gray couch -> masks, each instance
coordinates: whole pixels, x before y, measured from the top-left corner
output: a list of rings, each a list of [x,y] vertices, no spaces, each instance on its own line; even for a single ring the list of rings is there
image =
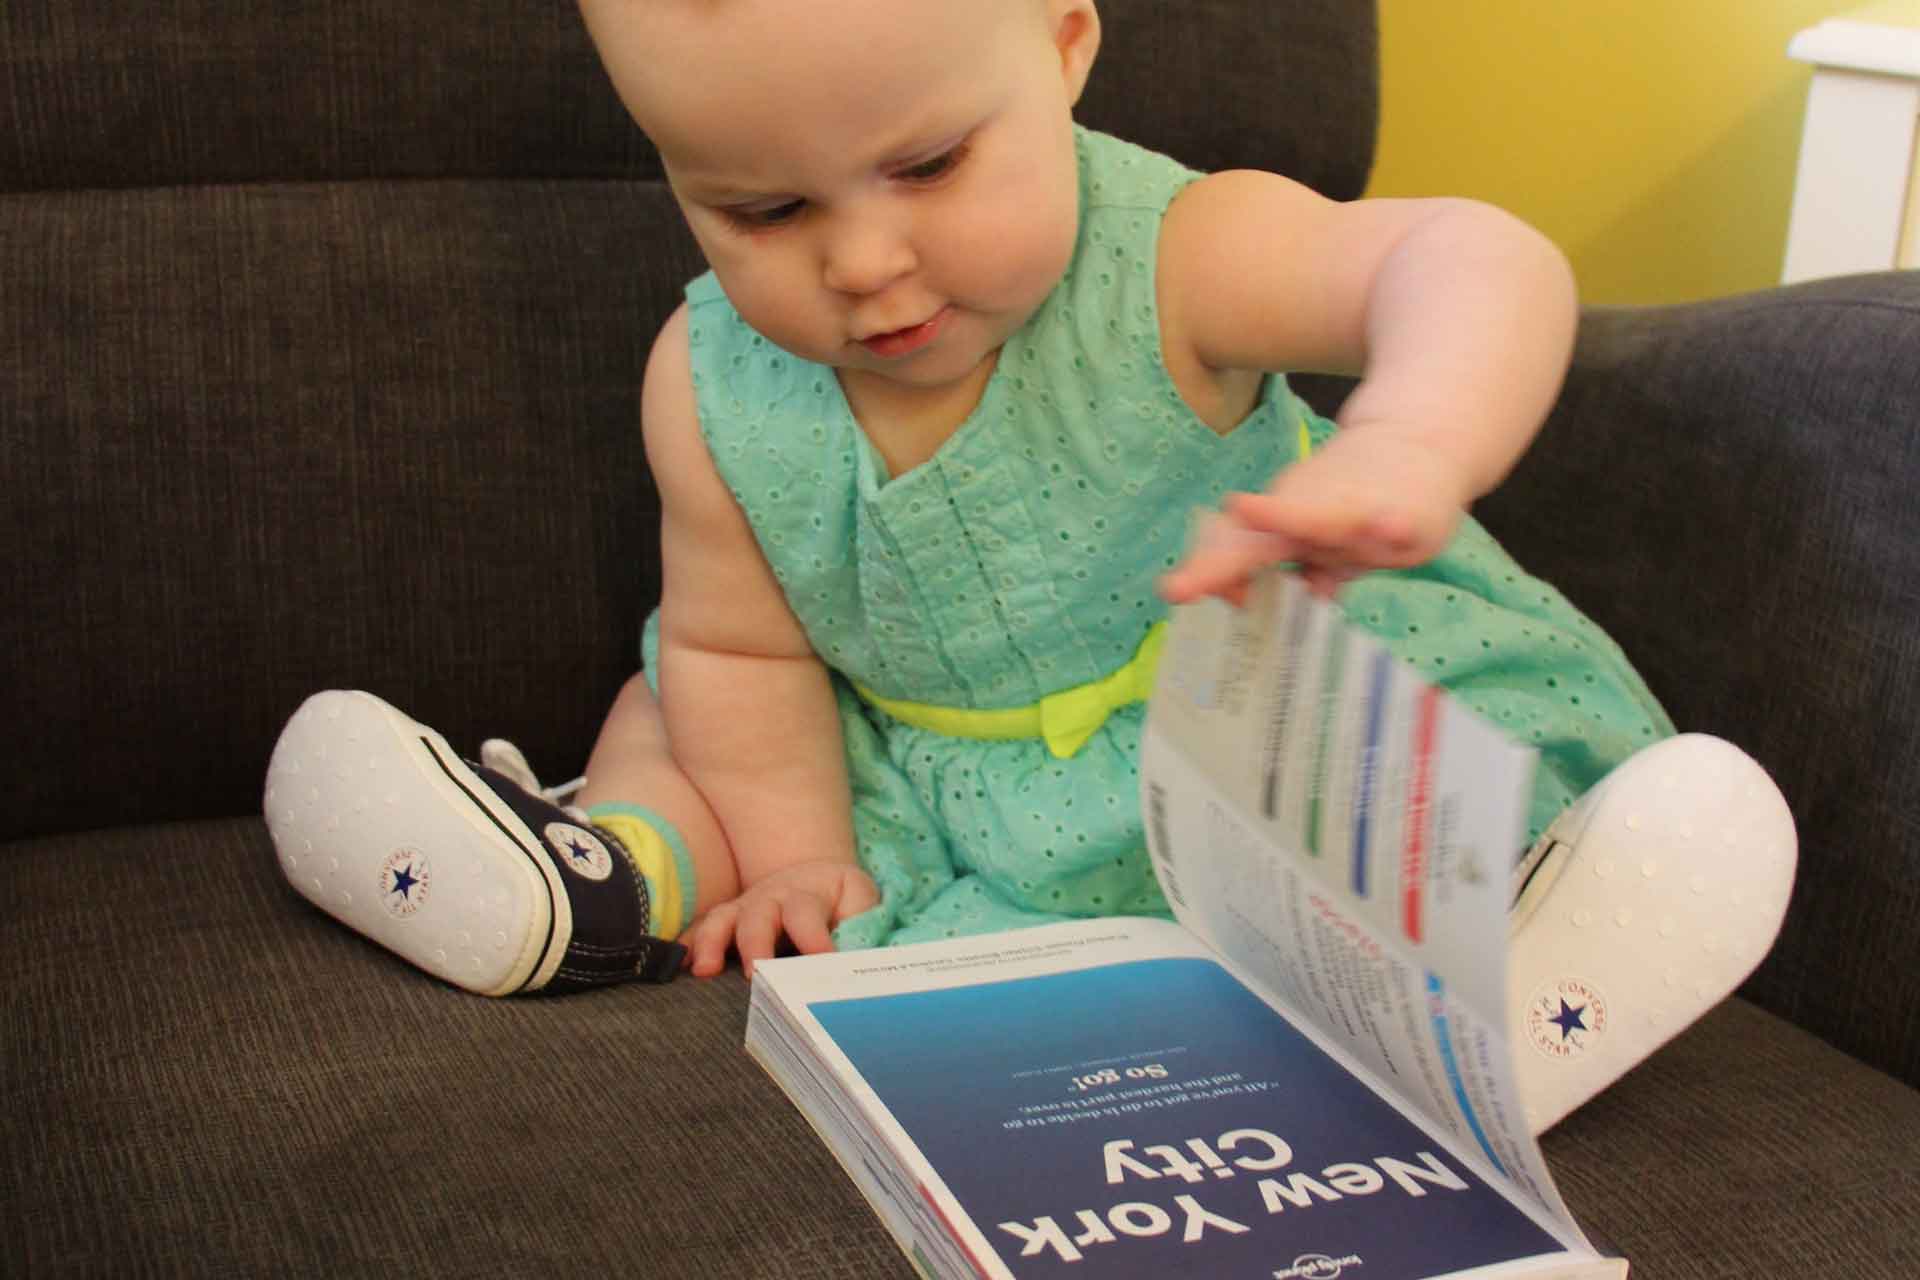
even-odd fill
[[[472,748],[484,733],[514,737],[555,776],[579,766],[656,590],[655,509],[636,432],[636,388],[647,341],[698,264],[645,143],[624,119],[563,0],[339,0],[327,5],[10,1],[0,11],[0,546],[5,547],[0,802],[0,1270],[10,1274],[903,1277],[911,1272],[820,1144],[740,1048],[747,990],[741,977],[493,1003],[443,987],[330,922],[282,885],[257,808],[266,755],[284,717],[316,687],[369,687]],[[1481,514],[1526,564],[1559,582],[1627,646],[1681,724],[1740,741],[1775,772],[1801,823],[1802,873],[1780,944],[1743,991],[1549,1136],[1546,1145],[1574,1210],[1647,1278],[1920,1275],[1920,731],[1920,278],[1852,278],[1673,309],[1590,311],[1567,392],[1529,460]],[[1108,41],[1083,117],[1206,167],[1264,164],[1348,197],[1364,185],[1376,113],[1372,9],[1356,0],[1107,0]]]

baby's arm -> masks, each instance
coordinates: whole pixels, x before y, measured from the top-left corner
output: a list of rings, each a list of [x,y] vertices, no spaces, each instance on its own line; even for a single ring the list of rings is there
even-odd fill
[[[828,674],[784,599],[742,512],[718,475],[699,429],[688,359],[685,307],[668,321],[652,351],[643,392],[643,427],[648,457],[661,497],[663,584],[659,686],[670,748],[675,760],[709,804],[732,850],[741,885],[740,897],[708,908],[687,934],[695,974],[717,973],[732,942],[747,968],[772,954],[782,932],[803,952],[831,949],[830,925],[873,904],[874,885],[855,863],[849,792],[839,720]]]
[[[1275,174],[1233,171],[1196,182],[1173,203],[1163,228],[1158,283],[1170,364],[1185,356],[1201,369],[1360,373],[1362,380],[1339,413],[1340,432],[1304,463],[1284,470],[1264,494],[1234,496],[1224,519],[1162,586],[1172,601],[1235,592],[1251,571],[1269,562],[1299,560],[1322,591],[1366,569],[1415,565],[1439,554],[1468,504],[1500,483],[1537,432],[1565,376],[1577,312],[1575,286],[1564,256],[1540,234],[1490,206],[1459,200],[1382,200],[1336,203]]]

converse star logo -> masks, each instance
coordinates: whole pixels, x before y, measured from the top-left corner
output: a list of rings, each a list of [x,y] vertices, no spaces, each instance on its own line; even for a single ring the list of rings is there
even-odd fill
[[[1575,1032],[1591,1030],[1586,1023],[1586,1016],[1590,1006],[1572,1007],[1561,997],[1560,1002],[1560,1013],[1546,1020],[1559,1026],[1562,1040],[1571,1038]]]
[[[1527,1036],[1536,1049],[1548,1057],[1565,1060],[1582,1054],[1605,1033],[1608,1023],[1608,1009],[1604,996],[1591,984],[1573,976],[1547,981],[1536,989],[1526,1008],[1524,1018]]]
[[[432,881],[432,871],[426,856],[417,850],[402,847],[393,851],[383,862],[380,873],[380,900],[387,913],[397,919],[405,919],[415,914],[426,902]]]
[[[604,881],[612,872],[612,856],[600,838],[586,828],[568,823],[554,822],[547,825],[543,833],[546,842],[555,853],[557,862],[569,871],[587,880]]]

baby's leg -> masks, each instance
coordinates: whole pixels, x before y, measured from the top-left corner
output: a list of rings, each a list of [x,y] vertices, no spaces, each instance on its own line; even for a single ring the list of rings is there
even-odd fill
[[[484,995],[564,991],[638,978],[666,980],[678,969],[682,949],[670,941],[694,914],[696,896],[730,892],[731,867],[712,872],[713,885],[700,885],[699,868],[715,864],[712,818],[688,803],[691,788],[675,789],[661,734],[660,761],[649,767],[640,748],[649,704],[618,703],[604,735],[627,749],[616,756],[632,779],[667,778],[664,813],[642,808],[616,775],[595,791],[620,798],[604,821],[554,804],[500,772],[463,760],[440,735],[368,693],[331,690],[308,699],[283,730],[269,769],[264,808],[284,872],[301,893],[343,922],[436,976]],[[676,825],[688,821],[701,845],[687,844]]]
[[[1664,740],[1633,755],[1560,816],[1530,851],[1517,872],[1509,966],[1509,1015],[1523,1103],[1532,1130],[1542,1132],[1625,1072],[1733,991],[1764,957],[1783,919],[1798,857],[1792,813],[1765,771],[1736,747],[1697,733]]]
[[[663,822],[679,835],[691,872],[683,912],[683,924],[697,916],[696,893],[700,905],[714,905],[737,897],[740,889],[735,863],[724,835],[706,800],[675,762],[658,702],[644,675],[634,675],[622,689],[604,723],[590,755],[584,784],[574,801],[598,824],[622,828],[624,818],[636,818],[657,827]]]

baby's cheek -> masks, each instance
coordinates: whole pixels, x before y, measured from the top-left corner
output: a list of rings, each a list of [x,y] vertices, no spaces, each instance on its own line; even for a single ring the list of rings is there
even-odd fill
[[[1051,207],[1007,207],[973,220],[960,238],[963,245],[961,261],[971,263],[978,284],[991,292],[1002,305],[1028,307],[1038,305],[1062,278],[1070,262],[1077,228],[1071,201],[1063,210],[1056,201]]]

